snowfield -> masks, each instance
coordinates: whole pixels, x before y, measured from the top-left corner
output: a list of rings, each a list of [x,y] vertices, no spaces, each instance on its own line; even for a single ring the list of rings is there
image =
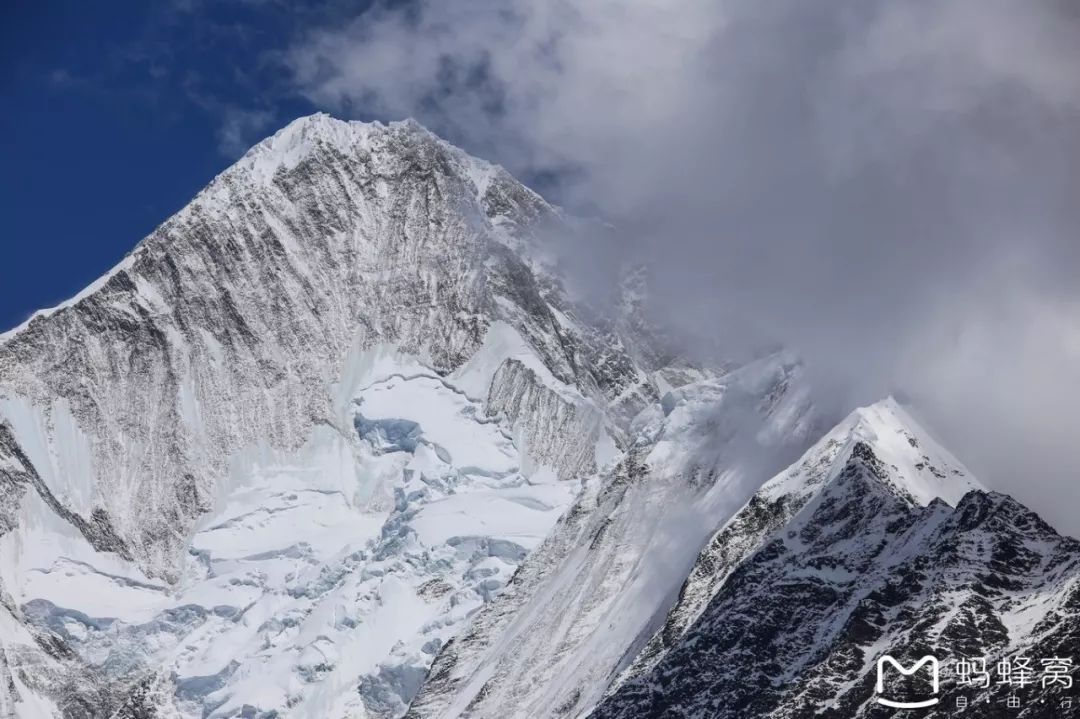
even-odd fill
[[[496,595],[528,552],[541,542],[573,499],[580,484],[556,480],[550,470],[536,472],[536,481],[520,473],[522,458],[509,429],[455,383],[412,361],[394,363],[395,349],[379,346],[361,356],[348,432],[318,426],[307,443],[292,454],[258,447],[235,457],[228,489],[195,527],[181,581],[171,585],[147,576],[112,554],[96,552],[33,493],[26,493],[20,527],[0,540],[8,589],[37,625],[45,625],[90,663],[105,667],[149,665],[165,669],[175,685],[176,711],[194,716],[230,717],[250,706],[309,716],[346,716],[373,707],[388,715],[401,714],[436,652],[483,602]]]

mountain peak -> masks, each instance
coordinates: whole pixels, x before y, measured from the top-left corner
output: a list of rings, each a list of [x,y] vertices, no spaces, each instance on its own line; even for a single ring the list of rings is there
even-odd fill
[[[359,171],[376,175],[397,176],[409,168],[419,168],[423,175],[429,171],[452,176],[463,183],[461,187],[481,205],[495,205],[495,209],[505,210],[514,205],[532,217],[537,214],[535,205],[553,209],[538,195],[522,185],[502,167],[473,156],[437,135],[413,118],[389,122],[345,120],[322,112],[297,118],[256,144],[235,163],[218,176],[196,199],[212,205],[227,204],[233,198],[214,199],[223,188],[228,196],[232,187],[252,185],[264,187],[271,184],[280,172],[290,172],[312,158],[325,167],[336,167],[344,162],[352,166],[345,172],[352,175]],[[492,188],[496,188],[493,197],[486,198]]]
[[[615,394],[595,384],[598,331],[579,319],[556,283],[539,274],[528,253],[561,216],[507,173],[442,141],[415,123],[355,123],[317,115],[299,119],[258,144],[84,292],[0,339],[0,582],[6,593],[0,612],[0,707],[17,678],[2,660],[15,634],[37,677],[22,695],[68,706],[73,692],[116,686],[118,704],[133,682],[152,673],[173,716],[272,714],[319,717],[401,712],[437,651],[479,606],[500,590],[529,551],[545,536],[597,462],[619,451],[602,411]],[[648,379],[620,345],[604,355],[632,382]],[[80,618],[46,647],[34,641],[63,615]],[[99,665],[114,649],[134,657],[130,666]],[[184,626],[170,624],[178,606]],[[73,676],[88,678],[69,693]]]
[[[326,112],[317,112],[312,114],[298,117],[288,123],[255,146],[300,138],[318,138],[327,140],[344,137],[357,137],[373,132],[383,132],[394,130],[420,134],[434,138],[434,134],[419,122],[411,117],[389,122],[349,120],[336,117]]]
[[[1057,656],[1060,648],[1075,645],[1076,572],[1080,564],[1080,543],[1059,535],[1036,515],[1008,496],[972,488],[952,508],[939,496],[921,507],[879,487],[901,472],[881,459],[903,459],[911,451],[888,446],[897,429],[919,442],[924,438],[916,424],[895,424],[907,412],[888,401],[855,412],[844,429],[851,442],[825,462],[840,473],[826,472],[816,496],[755,497],[704,549],[666,620],[598,708],[589,713],[590,719],[609,719],[678,714],[717,717],[800,716],[806,705],[829,706],[828,716],[881,717],[873,697],[874,664],[884,651],[901,647],[938,657],[985,656]],[[973,716],[985,716],[1014,689],[1001,681],[972,702]],[[1061,696],[1033,684],[1030,706],[1045,705]],[[965,689],[962,682],[942,689],[941,704],[948,708]],[[769,656],[771,663],[748,666],[730,662],[730,658]],[[965,482],[957,480],[945,488],[950,493]],[[927,457],[943,461],[924,447]]]
[[[336,118],[326,113],[320,112],[295,119],[273,134],[259,142],[246,152],[228,172],[239,170],[248,172],[257,178],[269,179],[280,167],[292,168],[319,147],[324,146],[346,155],[368,146],[373,135],[382,134],[397,128],[410,130],[423,129],[414,121],[385,125],[379,122],[348,121]]]
[[[915,504],[926,506],[938,497],[954,507],[968,491],[985,489],[959,461],[945,449],[891,396],[874,404],[856,409],[805,453],[793,467],[764,485],[761,491],[763,495],[773,499],[789,494],[815,494],[854,461],[874,461],[881,469],[874,475],[896,492]]]

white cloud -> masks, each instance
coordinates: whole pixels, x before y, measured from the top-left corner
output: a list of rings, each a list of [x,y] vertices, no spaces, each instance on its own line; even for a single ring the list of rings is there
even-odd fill
[[[261,110],[250,110],[234,107],[224,107],[221,111],[220,124],[217,133],[218,147],[220,152],[227,157],[236,158],[248,150],[275,118],[272,112]]]
[[[1074,495],[1080,452],[1067,437],[1080,423],[1080,365],[1074,361],[1080,254],[1080,15],[1058,0],[831,0],[628,2],[617,0],[477,1],[462,3],[422,0],[398,10],[383,7],[308,34],[287,55],[298,89],[317,104],[344,114],[386,117],[415,116],[433,129],[526,177],[565,169],[554,192],[572,207],[597,207],[621,229],[617,253],[645,258],[655,267],[657,299],[668,319],[735,352],[750,350],[764,337],[798,347],[831,386],[845,387],[846,402],[869,401],[894,388],[905,388],[990,485],[1013,490],[1062,527],[1080,533],[1080,519],[1068,516],[1052,498]]]

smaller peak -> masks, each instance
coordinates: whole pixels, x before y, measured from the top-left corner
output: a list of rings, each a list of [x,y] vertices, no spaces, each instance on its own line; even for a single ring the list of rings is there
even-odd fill
[[[960,528],[967,532],[991,524],[999,526],[1007,525],[1013,530],[1027,535],[1033,539],[1047,540],[1062,537],[1059,533],[1036,513],[1009,495],[995,491],[979,490],[971,490],[956,505],[956,515]]]
[[[766,484],[763,489],[773,496],[790,493],[814,492],[840,474],[852,462],[870,463],[880,468],[880,478],[899,494],[922,506],[926,506],[938,498],[954,506],[971,490],[985,490],[967,468],[932,437],[894,397],[888,397],[871,405],[856,409],[805,453],[794,466]]]
[[[437,146],[453,154],[468,157],[467,153],[443,138],[412,117],[408,117],[401,120],[391,121],[384,128],[396,138],[411,143],[416,143]]]
[[[428,129],[413,117],[407,117],[399,121],[394,121],[390,123],[390,127],[395,128],[399,128],[413,132],[422,132],[426,134],[432,134]]]
[[[917,424],[910,415],[893,396],[890,395],[872,404],[856,408],[851,414],[859,424],[866,426],[878,425],[882,426],[887,425],[902,429],[908,426]]]
[[[935,498],[940,498],[954,506],[970,491],[985,489],[965,466],[947,450],[893,397],[889,396],[871,405],[857,409],[852,414],[851,439],[868,444],[884,465],[897,488],[909,494],[921,505],[927,505]]]

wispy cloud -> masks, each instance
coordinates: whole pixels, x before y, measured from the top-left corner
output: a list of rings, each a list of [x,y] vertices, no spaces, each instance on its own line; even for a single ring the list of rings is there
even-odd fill
[[[274,113],[263,110],[247,110],[234,107],[230,107],[223,110],[217,135],[220,152],[229,157],[238,157],[258,141],[275,118]]]
[[[1080,427],[1080,364],[1068,354],[1080,329],[1080,241],[1080,19],[1069,3],[1052,0],[828,0],[824,2],[551,0],[544,2],[482,0],[466,3],[420,0],[397,9],[385,5],[305,34],[287,55],[297,88],[316,104],[348,115],[415,116],[457,142],[526,176],[572,168],[556,194],[572,206],[598,207],[621,228],[616,257],[646,258],[655,267],[657,300],[689,334],[715,338],[733,354],[776,340],[801,349],[814,369],[849,402],[867,401],[893,389],[903,388],[990,483],[1012,490],[1076,532],[1080,522],[1059,509],[1061,498],[1080,501],[1072,467],[1080,466],[1080,451],[1062,428]]]

